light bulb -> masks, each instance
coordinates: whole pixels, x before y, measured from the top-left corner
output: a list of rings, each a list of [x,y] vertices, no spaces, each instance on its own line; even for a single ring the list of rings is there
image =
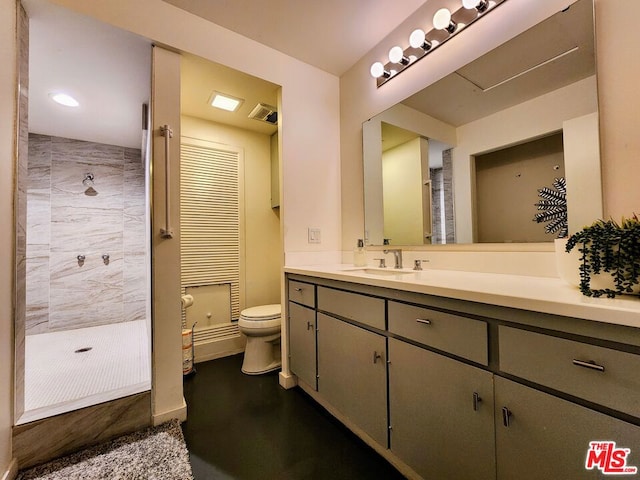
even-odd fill
[[[426,40],[425,33],[422,29],[415,29],[411,34],[409,40],[410,46],[413,48],[421,48],[425,50],[429,50],[432,46],[430,42]]]
[[[409,62],[408,58],[404,56],[404,53],[401,47],[397,46],[395,46],[390,49],[389,54],[389,60],[393,63],[395,63],[408,64]]]
[[[483,12],[488,8],[489,4],[487,0],[462,0],[462,4],[465,9],[475,9],[479,12]]]
[[[375,62],[371,67],[370,72],[373,78],[379,78],[383,76],[389,76],[388,72],[385,72],[384,65],[380,62]]]
[[[452,20],[451,13],[447,8],[443,8],[438,10],[435,14],[433,18],[433,25],[435,29],[442,30],[446,30],[450,33],[454,32],[456,28],[456,24]]]

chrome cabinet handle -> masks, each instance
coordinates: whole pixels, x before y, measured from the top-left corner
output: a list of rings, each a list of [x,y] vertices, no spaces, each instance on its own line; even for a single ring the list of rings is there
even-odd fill
[[[473,409],[474,411],[478,411],[479,404],[482,400],[478,393],[474,391],[473,396]]]
[[[297,292],[302,292],[303,290],[303,288],[297,287],[293,289]]]
[[[431,325],[432,324],[431,320],[427,319],[421,319],[419,318],[415,320],[417,321],[415,322],[427,325]]]
[[[594,361],[584,361],[576,359],[573,359],[572,363],[574,365],[594,370],[601,372],[605,372],[605,367],[601,365],[596,364]]]
[[[502,410],[503,424],[506,428],[510,426],[510,419],[512,415],[512,413],[507,407],[503,407]]]
[[[376,364],[377,362],[377,360],[382,359],[382,355],[379,353],[375,351],[373,353],[373,363]]]

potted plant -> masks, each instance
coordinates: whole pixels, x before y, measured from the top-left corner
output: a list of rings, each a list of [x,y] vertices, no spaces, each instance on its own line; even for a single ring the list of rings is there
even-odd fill
[[[567,253],[571,252],[574,248],[578,250],[580,257],[579,275],[580,279],[579,286],[581,292],[587,296],[599,297],[603,295],[612,298],[619,294],[640,295],[640,221],[635,213],[632,218],[627,219],[623,218],[620,224],[612,220],[599,220],[569,237],[565,248]],[[602,279],[593,280],[603,275],[608,278],[608,284],[602,283]]]

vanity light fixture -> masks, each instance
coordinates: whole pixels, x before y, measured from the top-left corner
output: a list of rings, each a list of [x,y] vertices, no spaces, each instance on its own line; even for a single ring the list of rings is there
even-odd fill
[[[49,95],[52,100],[58,104],[70,107],[78,107],[79,103],[76,99],[69,95],[64,93],[50,93]]]
[[[244,100],[242,99],[218,92],[214,92],[211,98],[210,104],[214,107],[228,111],[233,112],[237,110]]]
[[[434,14],[432,23],[433,29],[426,32],[420,28],[415,29],[409,36],[409,45],[404,49],[400,46],[395,46],[390,49],[388,55],[388,61],[384,63],[379,61],[372,64],[370,70],[371,76],[376,79],[377,88],[381,86],[440,46],[479,19],[508,0],[460,0],[458,10],[452,11],[446,8],[441,8]],[[473,18],[469,19],[470,14]]]

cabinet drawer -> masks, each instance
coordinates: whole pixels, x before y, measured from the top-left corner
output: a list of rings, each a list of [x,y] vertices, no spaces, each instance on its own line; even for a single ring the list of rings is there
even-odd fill
[[[374,327],[383,330],[385,329],[385,302],[383,299],[370,297],[363,295],[322,287],[318,287],[318,309],[330,313]]]
[[[488,365],[488,338],[486,322],[465,317],[437,311],[426,308],[390,301],[388,306],[389,324],[388,328],[390,332],[418,342],[478,363],[484,365]]]
[[[640,418],[640,402],[637,395],[640,390],[640,356],[612,349],[504,326],[499,326],[499,337],[500,370],[534,382]]]
[[[315,285],[290,280],[288,283],[288,290],[289,300],[315,309]]]

